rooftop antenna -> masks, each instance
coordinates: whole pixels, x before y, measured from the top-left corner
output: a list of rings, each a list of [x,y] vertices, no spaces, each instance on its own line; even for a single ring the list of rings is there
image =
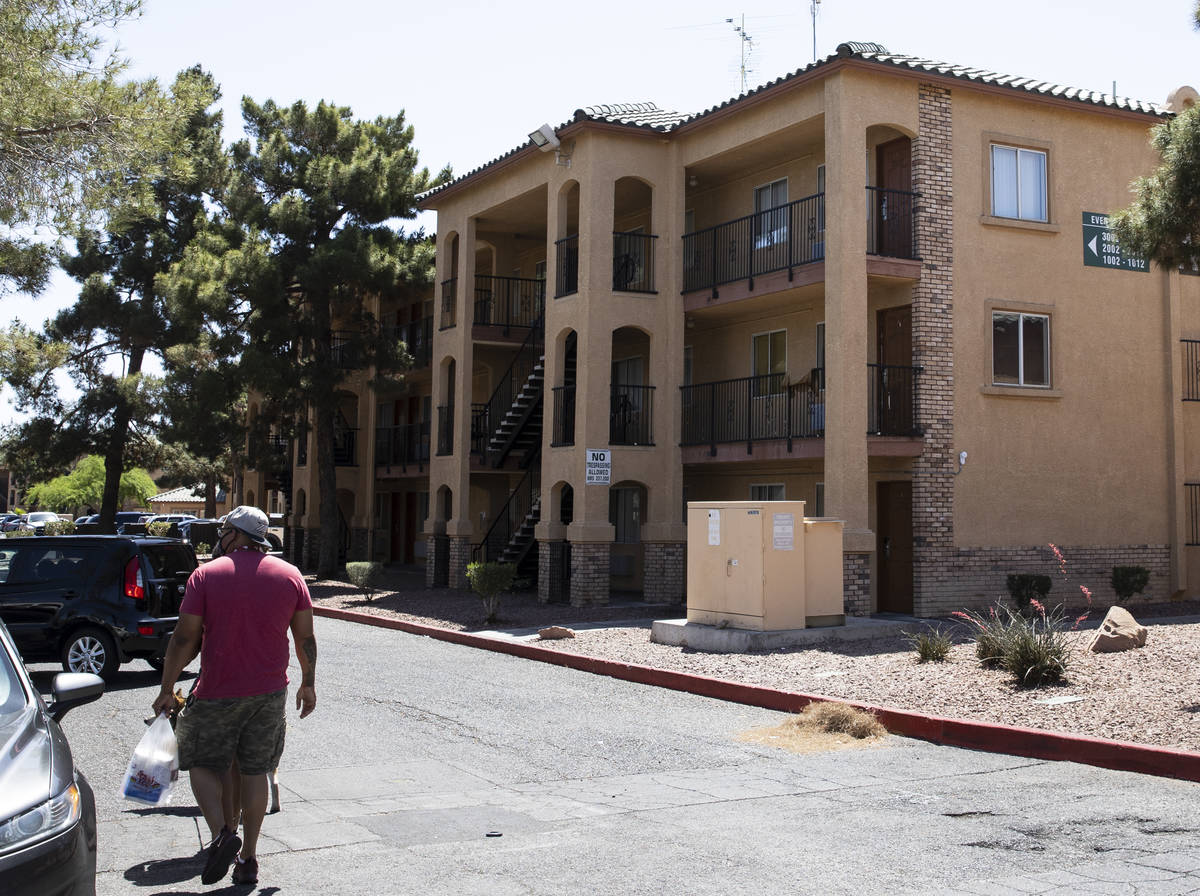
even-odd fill
[[[821,0],[811,0],[810,6],[812,21],[813,45],[813,62],[817,62],[817,40],[816,23],[818,10]]]
[[[747,78],[749,71],[747,64],[748,58],[753,50],[753,40],[745,30],[744,15],[742,13],[740,25],[734,23],[733,18],[728,18],[724,21],[734,26],[735,33],[741,38],[741,53],[740,72],[741,92],[745,93],[747,89]]]

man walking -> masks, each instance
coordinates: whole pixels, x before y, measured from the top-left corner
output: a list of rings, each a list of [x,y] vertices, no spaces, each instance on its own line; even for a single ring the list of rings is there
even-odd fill
[[[192,789],[211,833],[202,880],[207,885],[223,879],[235,857],[234,884],[256,884],[258,873],[256,846],[268,802],[269,774],[277,767],[284,748],[289,629],[303,676],[295,698],[302,719],[316,706],[315,681],[316,646],[311,598],[302,576],[293,565],[268,554],[267,515],[257,508],[241,505],[222,518],[213,560],[194,571],[188,580],[176,628],[165,654],[161,690],[153,705],[156,715],[173,705],[175,684],[184,667],[200,652],[201,670],[191,701],[177,717],[180,768],[189,771]],[[237,819],[224,817],[223,778],[236,757],[240,771],[242,838],[236,836]]]

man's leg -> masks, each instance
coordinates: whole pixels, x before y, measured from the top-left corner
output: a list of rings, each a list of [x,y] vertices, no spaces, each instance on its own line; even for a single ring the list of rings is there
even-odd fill
[[[269,791],[269,783],[267,774],[241,775],[242,845],[240,855],[243,860],[256,857],[256,845],[267,808]]]
[[[191,787],[199,807],[210,830],[210,840],[215,839],[226,824],[223,802],[223,793],[222,780],[225,773],[217,772],[206,768],[194,767],[189,770]]]

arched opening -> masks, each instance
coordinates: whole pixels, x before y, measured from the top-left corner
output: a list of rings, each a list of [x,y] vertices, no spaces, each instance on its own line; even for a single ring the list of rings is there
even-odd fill
[[[567,446],[575,444],[576,375],[578,337],[574,330],[568,329],[559,334],[557,341],[557,368],[553,390],[552,446]]]
[[[334,420],[334,443],[333,448],[334,462],[336,466],[352,466],[357,464],[358,420],[358,396],[351,392],[340,392],[337,396],[337,403]]]
[[[456,389],[456,362],[454,358],[445,358],[440,365],[440,402],[437,408],[437,455],[453,455],[454,398]]]
[[[628,292],[654,292],[653,262],[655,238],[651,231],[652,218],[653,190],[649,184],[637,177],[621,177],[614,184],[614,201],[613,290]]]
[[[356,498],[355,493],[347,489],[338,489],[335,496],[338,513],[338,562],[343,564],[350,555],[351,547],[351,522],[354,518],[356,506]]]
[[[563,185],[558,195],[558,215],[559,225],[555,243],[556,251],[556,273],[555,294],[556,298],[578,293],[579,241],[579,203],[580,189],[578,181],[571,181]]]
[[[299,489],[296,494],[295,511],[296,524],[301,525],[307,512],[307,498],[305,489]]]
[[[653,445],[653,411],[654,385],[649,383],[651,364],[651,346],[649,333],[634,327],[622,327],[612,332],[609,444],[614,445]]]
[[[440,310],[438,326],[441,330],[455,327],[457,318],[456,309],[456,296],[459,261],[459,235],[452,231],[446,238],[443,250]]]
[[[644,585],[644,552],[640,533],[642,522],[648,518],[648,493],[644,484],[629,479],[613,485],[609,491],[609,522],[613,525],[615,532],[610,555],[610,592],[642,593]]]

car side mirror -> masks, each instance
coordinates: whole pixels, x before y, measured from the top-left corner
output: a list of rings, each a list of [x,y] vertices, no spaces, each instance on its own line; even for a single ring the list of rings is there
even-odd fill
[[[59,722],[70,709],[95,701],[103,695],[105,688],[105,682],[100,676],[90,673],[61,672],[55,676],[52,687],[53,701],[47,709],[53,721]]]

